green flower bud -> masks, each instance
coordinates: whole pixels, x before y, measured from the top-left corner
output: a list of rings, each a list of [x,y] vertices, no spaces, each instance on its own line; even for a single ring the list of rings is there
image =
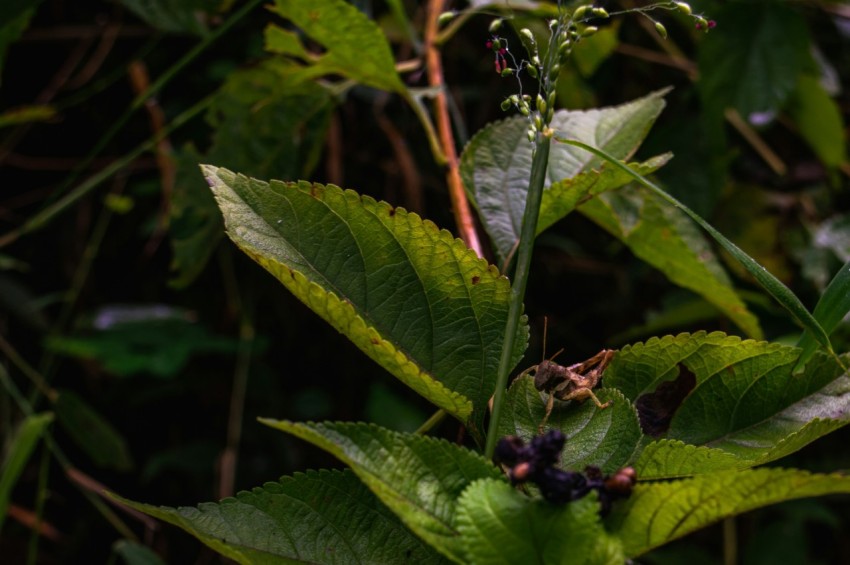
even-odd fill
[[[534,36],[530,29],[526,28],[522,28],[519,33],[526,38],[532,43],[536,42],[535,41]]]
[[[684,2],[674,2],[675,5],[677,9],[681,12],[686,15],[690,15],[692,14],[692,10],[690,5]]]
[[[557,97],[557,93],[553,90],[549,95],[547,101],[548,106],[550,107],[554,107]]]
[[[496,32],[501,28],[503,21],[501,18],[496,18],[498,19],[493,20],[490,25],[489,28],[490,33],[494,33]]]
[[[597,32],[598,28],[595,26],[587,26],[581,33],[581,37],[587,37],[591,36]]]
[[[659,22],[655,22],[655,28],[660,36],[664,39],[667,39],[668,36],[666,28]]]
[[[550,75],[556,78],[559,73],[560,69],[560,65],[556,62],[555,64],[554,62],[550,69]]]
[[[543,122],[542,117],[538,114],[536,114],[534,118],[534,124],[535,128],[539,131],[543,128]]]
[[[536,132],[531,129],[530,128],[527,132],[527,139],[531,142],[535,141],[536,136]]]
[[[501,49],[502,45],[501,41],[498,39],[493,39],[492,42],[492,50],[497,51]]]
[[[451,11],[441,13],[438,17],[438,25],[443,25],[447,23],[456,17],[456,13]]]
[[[541,62],[538,56],[536,55],[534,55],[531,59],[532,66],[533,65],[537,67],[541,66]]]
[[[530,109],[527,103],[522,103],[524,104],[519,105],[519,109],[520,113],[524,116],[529,116],[530,114]]]
[[[514,73],[514,69],[510,68],[504,68],[500,73],[502,77],[509,76],[510,76]]]
[[[546,114],[547,106],[546,102],[543,97],[539,94],[538,93],[536,100],[536,107],[538,111],[542,114]]]
[[[608,18],[610,17],[608,12],[603,8],[599,7],[600,8],[595,8],[593,9],[593,13],[596,17],[603,18]]]
[[[554,116],[554,108],[549,108],[549,109],[546,116],[546,122],[550,124]]]
[[[507,111],[511,106],[511,99],[507,98],[501,102],[500,106],[502,111]]]
[[[528,73],[532,78],[537,79],[539,76],[538,71],[536,67],[532,65],[528,65],[526,69]]]
[[[581,5],[583,6],[578,7],[573,14],[573,19],[580,20],[584,18],[590,6],[586,5]]]
[[[508,97],[509,100],[512,104],[517,105],[519,104],[519,97],[515,94],[512,95]]]

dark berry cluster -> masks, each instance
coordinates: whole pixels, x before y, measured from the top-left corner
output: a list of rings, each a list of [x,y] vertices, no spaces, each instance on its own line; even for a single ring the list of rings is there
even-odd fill
[[[612,475],[603,475],[599,467],[587,466],[584,473],[565,471],[556,467],[566,439],[560,430],[550,430],[546,434],[534,437],[527,446],[521,438],[514,436],[503,437],[497,444],[495,454],[496,460],[508,467],[508,475],[513,485],[530,482],[537,485],[544,499],[555,504],[561,504],[582,498],[592,490],[597,492],[603,516],[610,512],[612,500],[629,497],[636,480],[634,468],[626,467]]]

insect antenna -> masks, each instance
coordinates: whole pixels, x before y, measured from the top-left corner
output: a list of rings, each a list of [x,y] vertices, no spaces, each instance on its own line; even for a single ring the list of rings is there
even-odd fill
[[[544,317],[543,343],[543,351],[542,358],[546,361],[546,351],[548,327],[548,317]],[[552,357],[547,360],[552,361],[565,350],[562,348],[556,352]]]

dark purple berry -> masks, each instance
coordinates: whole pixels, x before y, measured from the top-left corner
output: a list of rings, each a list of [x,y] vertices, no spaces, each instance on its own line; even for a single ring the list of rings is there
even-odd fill
[[[497,443],[494,454],[495,460],[511,467],[521,460],[520,456],[523,451],[524,443],[521,438],[514,436],[507,436],[500,439]]]
[[[542,496],[548,501],[557,504],[562,504],[576,499],[575,492],[580,485],[584,482],[584,478],[578,473],[564,471],[555,467],[548,467],[543,469],[536,475],[535,480],[540,489]]]

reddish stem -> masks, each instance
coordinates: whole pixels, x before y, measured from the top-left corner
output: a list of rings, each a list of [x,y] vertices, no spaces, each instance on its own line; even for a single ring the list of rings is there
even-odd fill
[[[439,28],[438,18],[444,8],[444,0],[429,0],[427,18],[425,30],[426,64],[429,85],[437,88],[438,92],[434,99],[434,112],[439,137],[447,162],[447,181],[453,211],[461,239],[481,257],[482,250],[471,211],[460,176],[458,159],[449,114],[440,53],[436,43],[436,39]]]

